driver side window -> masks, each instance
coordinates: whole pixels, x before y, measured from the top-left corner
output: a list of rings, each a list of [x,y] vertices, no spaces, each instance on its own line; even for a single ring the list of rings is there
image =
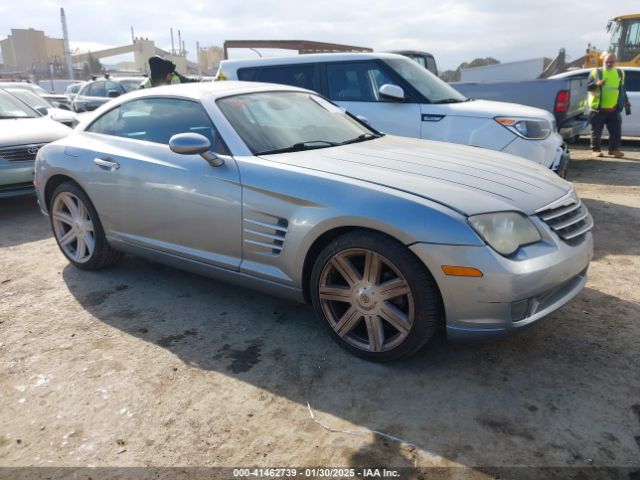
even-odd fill
[[[101,97],[106,97],[105,82],[103,81],[96,81],[91,84],[91,85],[87,93],[88,96]]]
[[[86,131],[96,133],[168,145],[170,138],[175,134],[192,132],[203,135],[209,139],[214,153],[228,155],[229,151],[202,105],[198,101],[164,98],[145,98],[124,103],[104,114],[91,124]]]
[[[379,88],[385,84],[395,84],[392,79],[373,62],[359,62],[357,63],[346,63],[328,64],[326,69],[329,88],[329,98],[335,101],[385,102],[386,100],[379,95]]]

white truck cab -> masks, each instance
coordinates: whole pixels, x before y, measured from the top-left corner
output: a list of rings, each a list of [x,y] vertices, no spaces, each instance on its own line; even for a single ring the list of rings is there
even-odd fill
[[[263,58],[247,60],[226,60],[221,62],[216,80],[240,80],[286,84],[313,90],[323,95],[380,131],[388,134],[463,144],[501,151],[523,157],[543,165],[564,176],[569,156],[561,137],[557,132],[553,115],[545,110],[509,103],[469,99],[428,71],[404,56],[385,53],[338,53],[304,55],[276,58]]]

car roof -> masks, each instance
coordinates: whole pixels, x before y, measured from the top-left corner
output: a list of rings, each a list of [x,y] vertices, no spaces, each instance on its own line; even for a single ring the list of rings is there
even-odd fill
[[[189,96],[193,98],[201,98],[204,96],[219,98],[236,95],[256,92],[277,91],[297,91],[315,93],[301,88],[279,84],[228,80],[226,81],[204,82],[197,82],[174,85],[170,85],[146,89],[140,91],[152,96],[160,94],[165,95],[174,95]]]
[[[565,78],[569,76],[577,75],[582,74],[587,74],[595,68],[583,68],[579,69],[571,70],[553,75],[548,78],[553,79],[558,79]],[[626,72],[627,71],[640,72],[640,67],[626,66],[618,66],[614,67]]]
[[[297,91],[301,92],[316,93],[303,89],[285,85],[255,82],[249,82],[228,80],[230,81],[202,82],[197,82],[181,84],[168,85],[136,90],[120,97],[109,102],[109,106],[112,107],[117,103],[122,103],[136,98],[153,97],[180,97],[198,100],[206,97],[215,99],[234,95],[258,92],[275,91]]]
[[[141,76],[121,77],[117,77],[109,76],[108,78],[103,76],[96,77],[98,78],[88,80],[87,82],[83,82],[82,84],[100,81],[107,81],[105,80],[114,81],[142,81],[147,77]]]
[[[32,83],[26,82],[0,82],[0,88],[17,88],[29,90],[32,90],[40,88],[39,86]]]
[[[430,53],[425,51],[415,50],[391,50],[387,53],[393,53],[403,55],[413,55],[430,56],[434,56]]]
[[[281,57],[266,57],[255,59],[243,59],[223,60],[220,65],[221,70],[223,67],[240,68],[254,66],[263,66],[289,64],[303,63],[347,61],[384,59],[387,58],[406,58],[402,56],[392,53],[363,53],[350,52],[346,53],[330,53],[308,54],[297,55]]]
[[[41,97],[31,90],[29,89],[10,87],[12,86],[3,86],[2,88],[6,91],[10,93],[16,92],[17,93],[31,95],[36,97],[41,98]]]
[[[318,93],[300,88],[278,84],[226,80],[211,82],[196,82],[161,86],[136,90],[115,98],[101,106],[81,121],[77,129],[82,130],[96,118],[103,113],[116,107],[121,104],[135,99],[160,97],[165,98],[186,98],[196,100],[206,98],[214,100],[220,98],[243,94],[273,91],[283,91],[304,92],[316,95]]]

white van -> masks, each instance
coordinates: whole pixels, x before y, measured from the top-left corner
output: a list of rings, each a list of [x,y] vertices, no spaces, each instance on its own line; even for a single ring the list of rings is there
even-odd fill
[[[247,60],[226,60],[221,62],[216,78],[286,84],[317,91],[380,131],[389,134],[457,143],[497,150],[523,157],[541,164],[564,176],[569,159],[569,155],[561,137],[557,132],[553,115],[541,109],[510,103],[468,99],[424,68],[404,56],[380,53],[339,53],[335,54],[314,54],[275,58],[263,58]]]

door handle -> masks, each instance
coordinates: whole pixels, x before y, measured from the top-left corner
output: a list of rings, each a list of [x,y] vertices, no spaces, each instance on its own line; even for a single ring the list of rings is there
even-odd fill
[[[120,165],[109,157],[105,158],[94,158],[94,164],[98,165],[98,166],[107,168],[111,170],[112,171],[118,169]]]

